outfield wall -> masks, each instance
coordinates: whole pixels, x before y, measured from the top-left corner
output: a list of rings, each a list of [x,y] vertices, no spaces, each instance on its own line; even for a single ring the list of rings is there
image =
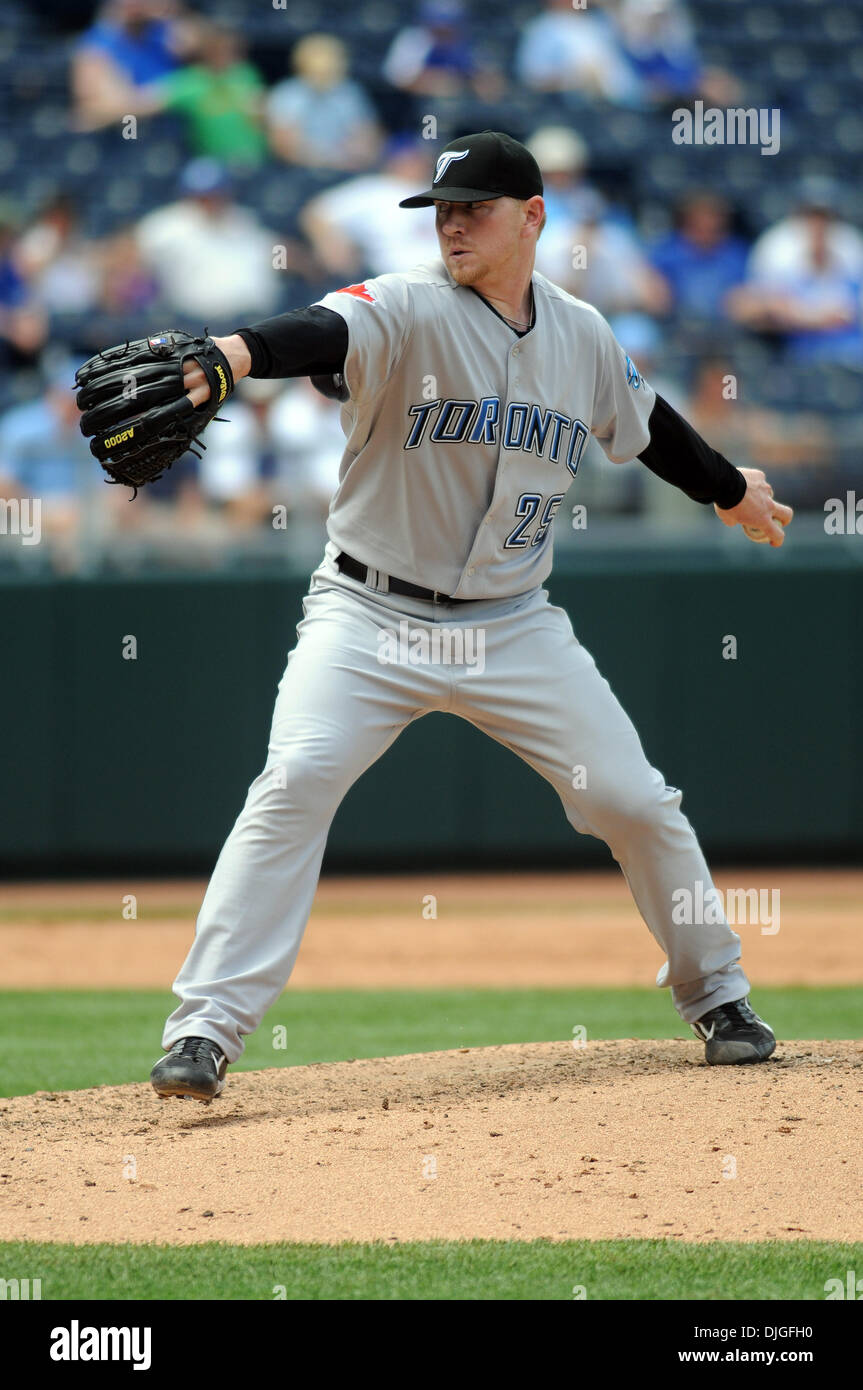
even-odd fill
[[[0,585],[0,715],[4,736],[0,854],[4,873],[207,871],[264,758],[273,699],[299,616],[308,576],[259,576],[11,580]],[[730,561],[729,554],[602,558],[556,573],[548,586],[639,728],[646,751],[671,784],[684,788],[684,807],[709,853],[720,859],[855,860],[863,843],[863,632],[863,568],[849,547],[852,562],[785,556],[785,551]],[[412,726],[350,793],[334,821],[326,864],[331,869],[520,864],[593,865],[610,862],[606,847],[571,830],[552,791],[517,759],[459,719],[433,713]],[[137,660],[122,659],[123,638],[137,637]],[[737,639],[737,659],[723,659],[729,635]]]

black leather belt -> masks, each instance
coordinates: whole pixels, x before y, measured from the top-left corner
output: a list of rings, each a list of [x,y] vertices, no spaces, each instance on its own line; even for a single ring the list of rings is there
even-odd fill
[[[400,595],[448,604],[453,604],[470,601],[466,599],[456,598],[389,576],[388,581],[388,592]],[[364,584],[367,582],[368,567],[343,551],[337,558],[336,563],[339,571]]]

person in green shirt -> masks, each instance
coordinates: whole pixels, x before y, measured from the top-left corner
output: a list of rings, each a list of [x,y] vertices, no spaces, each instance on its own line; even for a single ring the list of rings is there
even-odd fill
[[[228,164],[257,165],[266,157],[267,141],[261,118],[265,88],[263,80],[254,65],[242,59],[239,37],[229,30],[214,26],[206,30],[201,47],[201,61],[169,73],[154,84],[154,96],[161,99],[161,109],[180,113],[188,122],[189,144],[195,154],[216,157]]]
[[[197,61],[176,70],[143,87],[123,94],[121,101],[122,109],[105,114],[101,124],[132,114],[141,117],[164,111],[177,113],[186,119],[189,151],[196,155],[213,157],[228,165],[257,166],[267,157],[268,144],[262,117],[266,87],[256,67],[243,58],[240,37],[230,29],[216,24],[201,25]]]

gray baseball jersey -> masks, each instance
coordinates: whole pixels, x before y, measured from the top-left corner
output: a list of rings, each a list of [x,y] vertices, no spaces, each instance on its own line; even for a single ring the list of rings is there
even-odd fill
[[[595,434],[613,463],[632,459],[649,443],[648,421],[655,397],[598,311],[537,274],[533,276],[535,324],[521,339],[473,290],[457,284],[440,260],[405,273],[387,274],[326,295],[319,303],[344,318],[350,335],[344,374],[350,396],[341,416],[347,442],[328,522],[329,539],[370,567],[459,598],[507,597],[527,591],[546,580],[552,565],[552,520],[576,474],[589,434]]]

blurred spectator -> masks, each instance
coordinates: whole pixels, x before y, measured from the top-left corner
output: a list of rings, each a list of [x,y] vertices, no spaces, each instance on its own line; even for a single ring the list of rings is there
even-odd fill
[[[279,83],[272,89],[266,104],[272,150],[281,158],[291,163],[315,168],[362,169],[374,163],[380,154],[381,132],[376,112],[361,85],[347,77],[348,53],[342,40],[326,34],[310,34],[298,43],[293,54],[294,76]]]
[[[829,458],[829,437],[821,419],[809,412],[776,410],[748,403],[729,395],[728,384],[737,380],[732,363],[726,359],[707,357],[699,363],[691,396],[685,411],[686,417],[701,434],[738,466],[760,467],[769,472],[779,468],[822,466]]]
[[[669,105],[701,96],[706,102],[722,104],[733,99],[738,95],[738,84],[724,71],[704,68],[700,58],[691,21],[680,0],[622,0],[614,21],[620,48],[637,82],[639,103],[647,107]]]
[[[38,303],[51,313],[84,314],[96,304],[99,292],[99,277],[95,245],[81,233],[77,211],[71,197],[62,194],[53,198],[36,216],[20,237],[15,252],[15,260]]]
[[[206,448],[197,465],[198,483],[202,497],[207,504],[223,511],[229,523],[241,527],[258,524],[268,511],[268,495],[261,478],[261,456],[264,446],[260,423],[255,412],[239,392],[230,399],[224,422],[216,422],[206,433]]]
[[[729,291],[742,282],[746,273],[747,243],[731,232],[731,208],[725,199],[708,191],[695,191],[685,196],[678,205],[675,216],[676,228],[653,247],[650,256],[653,266],[664,278],[670,293],[670,312],[673,317],[693,321],[717,321],[727,317],[726,301]]]
[[[837,217],[837,189],[820,179],[804,183],[794,214],[763,234],[753,247],[748,266],[746,283],[732,294],[729,308],[736,323],[782,338],[791,358],[800,361],[829,361],[859,365],[863,362],[863,238],[857,230]]]
[[[584,140],[567,127],[542,127],[528,141],[544,177],[547,222],[537,246],[536,269],[564,289],[594,305],[614,321],[614,326],[626,332],[647,331],[640,318],[665,313],[669,294],[661,277],[653,270],[639,244],[634,230],[622,219],[613,217],[602,196],[582,178],[588,157]]]
[[[26,301],[27,295],[26,283],[16,263],[15,249],[16,245],[17,217],[10,209],[0,207],[0,309],[7,310],[19,307]]]
[[[46,538],[73,538],[81,520],[82,503],[85,493],[94,491],[100,481],[101,473],[78,426],[80,416],[71,384],[74,380],[75,364],[65,362],[52,371],[45,394],[37,400],[14,406],[0,417],[0,490],[5,497],[34,498],[41,502],[41,530]]]
[[[569,92],[586,99],[597,98],[629,105],[638,100],[641,88],[621,48],[613,24],[594,1],[589,8],[574,10],[571,0],[545,0],[544,12],[524,25],[515,60],[516,76],[522,85],[540,92]]]
[[[125,111],[142,117],[163,111],[176,112],[186,119],[189,148],[196,154],[218,158],[229,165],[253,166],[263,162],[267,152],[267,142],[262,119],[265,85],[257,69],[242,57],[242,42],[237,34],[220,25],[208,24],[200,29],[200,61],[165,74],[157,81],[131,94],[125,107],[113,113],[118,119]]]
[[[666,314],[669,298],[665,283],[650,264],[634,233],[622,225],[606,220],[581,223],[573,232],[573,260],[562,287],[598,308],[609,320],[618,338],[625,341],[629,333],[648,329],[641,319]]]
[[[330,500],[339,482],[339,468],[345,449],[345,435],[340,422],[341,410],[337,403],[325,397],[304,377],[281,392],[270,408],[268,424],[276,455],[276,470],[273,495],[275,501],[288,507],[289,511],[306,512],[322,519],[327,515]]]
[[[96,22],[80,37],[72,58],[71,84],[74,106],[73,120],[78,129],[90,129],[134,109],[135,91],[175,70],[192,52],[199,36],[195,21],[184,14],[173,0],[110,0],[98,13]]]
[[[537,247],[536,269],[561,284],[560,276],[568,279],[572,269],[574,229],[584,222],[597,222],[606,216],[605,199],[586,180],[584,175],[588,160],[588,151],[585,142],[576,132],[565,126],[549,126],[538,129],[526,143],[536,159],[543,177],[546,223]]]
[[[47,337],[48,326],[45,314],[35,302],[30,289],[16,262],[16,239],[19,223],[18,212],[9,204],[0,206],[0,365],[12,369],[33,364]]]
[[[651,385],[691,422],[698,432],[738,467],[761,467],[771,476],[778,470],[783,470],[781,495],[793,505],[823,505],[825,471],[834,462],[834,447],[825,420],[812,412],[780,411],[739,400],[735,392],[740,373],[731,360],[710,354],[697,364],[690,394],[658,375],[649,356],[627,342],[626,347]],[[687,529],[716,524],[712,508],[695,505],[679,489],[671,488],[646,468],[638,471],[643,515],[652,523]]]
[[[424,0],[419,9],[418,23],[400,30],[393,40],[383,64],[383,77],[393,86],[403,91],[427,96],[452,96],[471,91],[482,97],[492,98],[500,94],[503,84],[500,74],[479,62],[470,38],[464,7],[460,0]]]
[[[416,264],[439,257],[439,248],[434,226],[434,217],[429,209],[398,209],[398,201],[413,194],[428,180],[429,146],[409,136],[398,136],[389,141],[382,170],[341,183],[308,202],[301,215],[301,224],[317,259],[327,273],[347,278],[363,274],[378,274],[412,268]]]
[[[183,198],[146,215],[137,225],[136,240],[144,263],[157,280],[165,310],[172,315],[186,315],[193,324],[203,321],[212,328],[217,321],[222,328],[237,327],[240,319],[264,316],[276,310],[280,287],[278,275],[274,268],[274,235],[260,224],[253,212],[237,205],[232,199],[230,178],[223,166],[208,158],[194,159],[183,171],[180,185]]]
[[[546,218],[546,231],[559,218],[565,218],[569,223],[596,220],[606,215],[607,210],[604,198],[585,178],[589,157],[587,145],[580,135],[568,126],[547,126],[539,129],[528,139],[527,145],[539,165],[543,177]]]
[[[159,283],[155,275],[143,262],[134,231],[126,228],[99,244],[99,264],[101,273],[100,308],[107,313],[121,315],[139,315],[151,309],[156,303],[159,292]]]
[[[856,227],[840,218],[841,191],[835,181],[823,176],[812,176],[802,181],[798,189],[794,208],[789,215],[764,232],[753,245],[748,268],[750,276],[759,278],[774,275],[797,275],[806,273],[811,265],[813,238],[822,238],[831,263],[855,278],[863,274],[863,235]]]

